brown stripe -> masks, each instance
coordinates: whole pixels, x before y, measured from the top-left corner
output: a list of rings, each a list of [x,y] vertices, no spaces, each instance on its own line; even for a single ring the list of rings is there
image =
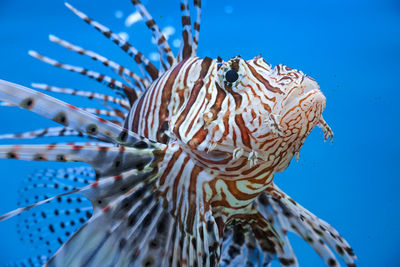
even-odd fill
[[[165,42],[166,40],[164,35],[162,35],[159,39],[157,43],[157,45],[159,45]]]
[[[159,185],[162,186],[165,182],[167,176],[168,176],[174,165],[179,158],[182,152],[182,150],[180,149],[174,153],[171,157],[162,175],[159,180]],[[165,164],[165,163],[166,162],[162,163]]]
[[[123,90],[125,94],[128,98],[128,99],[131,106],[138,97],[135,91],[131,88],[123,84]]]
[[[210,113],[211,111],[213,115],[213,119],[211,120],[215,120],[216,119],[218,114],[220,111],[222,106],[222,102],[223,102],[226,96],[226,92],[219,86],[217,82],[215,82],[215,83],[217,90],[217,94],[215,102],[211,108],[210,109]]]
[[[202,128],[200,128],[189,142],[189,146],[193,148],[197,148],[197,146],[201,144],[205,139],[208,133],[208,129]]]
[[[174,131],[178,138],[182,138],[181,137],[179,133],[179,129],[186,118],[187,115],[194,104],[200,91],[204,84],[204,78],[207,74],[209,70],[212,63],[212,59],[208,57],[207,57],[202,60],[200,73],[199,77],[195,83],[194,87],[191,91],[189,98],[187,101],[184,111],[182,112],[177,120],[176,125],[174,129]]]
[[[139,118],[143,103],[145,95],[142,95],[140,98],[138,103],[134,111],[134,118],[131,127],[131,131],[138,133],[138,127],[140,119]],[[127,119],[126,122],[128,121]]]
[[[96,79],[96,81],[101,82],[102,82],[105,76],[104,74],[100,74]],[[112,80],[111,83],[114,83],[116,81]]]
[[[241,135],[243,144],[248,147],[251,148],[251,146],[249,134],[249,130],[248,130],[242,117],[240,114],[237,114],[235,117],[235,121],[237,125],[239,128]]]
[[[279,88],[275,87],[274,87],[270,84],[268,80],[267,80],[252,67],[251,65],[246,62],[246,63],[250,70],[253,76],[258,80],[269,90],[275,93],[283,94],[283,93]]]
[[[180,4],[180,9],[181,11],[188,10],[189,9],[188,5],[186,5],[183,3]]]
[[[238,93],[233,91],[231,86],[225,86],[226,91],[228,91],[233,97],[234,98],[236,107],[235,110],[239,109],[241,105],[242,101],[242,96]]]
[[[191,25],[191,21],[189,16],[182,16],[182,26],[184,26]]]
[[[172,197],[173,207],[171,212],[173,212],[176,210],[177,202],[177,197],[178,191],[182,193],[183,195],[183,191],[182,190],[178,190],[178,186],[180,181],[182,177],[182,174],[189,159],[190,159],[188,155],[185,155],[184,161],[179,166],[179,170],[178,174],[174,177],[171,177],[169,178],[174,180],[172,193]],[[183,198],[182,196],[180,205],[182,204]],[[186,175],[183,177],[186,178]],[[179,161],[178,163],[180,163]]]
[[[147,21],[146,22],[145,24],[147,25],[147,27],[151,29],[156,23],[155,23],[154,19],[152,19]]]
[[[209,101],[210,97],[210,94],[207,92],[205,97],[197,101],[196,101],[198,105],[197,111],[194,117],[197,118],[192,120],[191,120],[186,130],[185,135],[188,136],[190,131],[192,128],[194,123],[197,123],[201,121],[198,119],[200,116],[199,114],[202,108],[206,103],[204,102]],[[209,82],[204,86],[206,91],[209,91],[206,89],[210,88],[211,79],[209,79]],[[194,142],[193,144],[196,148],[199,143],[198,142],[196,146],[196,142],[195,140],[191,140]],[[201,139],[204,140],[204,139],[205,138]],[[200,103],[201,101],[201,105]]]
[[[159,75],[159,72],[157,68],[150,62],[145,66],[146,71],[148,72],[151,77],[153,81],[157,79]]]
[[[150,95],[148,99],[149,104],[145,106],[147,106],[146,114],[144,116],[144,125],[145,137],[148,136],[148,128],[153,129],[154,129],[154,120],[157,119],[157,122],[159,118],[156,116],[155,111],[155,105],[158,98],[159,92],[162,90],[159,90],[158,85],[162,79],[158,79],[155,84],[151,91]],[[166,143],[165,140],[161,140],[159,137],[164,135],[161,135],[160,131],[157,131],[157,133],[156,140],[159,142]],[[153,114],[151,123],[149,128],[149,118],[150,114]],[[156,92],[156,96],[154,96],[155,91]],[[147,89],[146,93],[150,91],[148,90]]]
[[[182,38],[184,43],[182,51],[182,58],[183,60],[189,58],[191,55],[192,51],[192,47],[189,40],[189,35],[188,30],[184,30],[182,33]]]
[[[161,128],[165,120],[169,117],[169,113],[168,106],[171,101],[171,97],[174,83],[175,83],[177,76],[180,72],[181,69],[186,62],[187,61],[181,61],[172,71],[167,80],[165,83],[164,87],[162,88],[161,103],[158,116],[159,123],[158,132],[162,133]],[[161,137],[161,139],[166,138],[168,138],[164,135],[162,135],[166,137]]]
[[[121,47],[123,51],[127,52],[130,48],[131,47],[129,43],[125,42],[126,43],[122,46]],[[137,63],[140,63],[141,61],[142,60],[138,61],[136,58],[136,55],[137,57],[139,53],[135,55],[135,58],[134,58]],[[120,42],[116,40],[117,41],[116,44],[119,45],[120,45]],[[139,58],[140,60],[140,55]]]
[[[195,216],[197,212],[199,212],[196,202],[196,195],[197,189],[196,191],[197,178],[199,174],[203,169],[199,166],[198,165],[194,165],[194,167],[191,172],[190,178],[189,191],[189,198],[187,218],[186,222],[188,231],[192,234]]]

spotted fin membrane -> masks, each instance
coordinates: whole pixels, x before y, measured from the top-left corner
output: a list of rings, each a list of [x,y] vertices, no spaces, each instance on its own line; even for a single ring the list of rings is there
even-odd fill
[[[35,266],[40,266],[46,263],[57,249],[85,222],[92,216],[92,205],[86,197],[78,195],[71,195],[65,198],[60,197],[49,203],[28,211],[19,215],[17,221],[17,230],[21,241],[34,250],[34,253],[38,256],[16,262],[16,265]],[[87,185],[95,181],[95,174],[90,167],[71,167],[73,168],[56,169],[47,169],[37,170],[28,176],[23,182],[18,193],[18,206],[24,206],[33,204],[41,200],[45,200],[50,196],[61,194]]]

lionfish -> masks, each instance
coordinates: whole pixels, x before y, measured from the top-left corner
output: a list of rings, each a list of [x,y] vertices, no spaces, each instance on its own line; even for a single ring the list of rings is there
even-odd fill
[[[196,57],[200,29],[201,7],[200,0],[194,0],[195,18],[191,17],[187,0],[181,0],[182,40],[178,55],[175,57],[164,34],[140,0],[131,0],[153,35],[159,52],[160,68],[156,68],[142,53],[120,36],[67,3],[67,7],[80,18],[118,46],[135,60],[141,71],[140,75],[101,55],[51,35],[50,40],[64,47],[101,63],[119,75],[119,80],[95,71],[62,63],[30,50],[30,55],[53,66],[84,75],[112,89],[115,95],[52,86],[44,84],[32,84],[37,89],[73,95],[100,101],[105,108],[79,108],[38,91],[5,81],[0,80],[0,97],[4,105],[22,107],[63,125],[24,133],[1,135],[2,139],[64,136],[86,138],[85,142],[32,145],[0,145],[0,157],[10,159],[88,163],[91,167],[84,166],[60,169],[47,169],[33,172],[21,194],[26,196],[32,190],[43,190],[56,193],[52,195],[40,194],[24,200],[27,205],[0,216],[2,221],[49,202],[56,203],[85,202],[93,207],[93,214],[90,208],[43,209],[25,220],[25,228],[38,230],[34,234],[25,229],[24,235],[37,238],[48,244],[63,244],[53,256],[29,260],[28,265],[43,264],[51,266],[267,266],[276,259],[283,266],[299,266],[286,233],[292,232],[304,239],[329,266],[340,266],[332,250],[338,254],[348,266],[355,266],[355,255],[349,245],[334,228],[301,206],[277,187],[273,181],[274,173],[283,171],[298,152],[308,135],[316,125],[322,127],[325,139],[332,139],[332,131],[322,116],[326,100],[316,81],[302,72],[283,65],[271,66],[260,55],[247,61],[238,56],[227,60]],[[53,240],[50,234],[64,231],[68,239],[65,243],[60,236]],[[72,212],[84,214],[78,221],[68,219]],[[50,216],[56,222],[49,225]]]

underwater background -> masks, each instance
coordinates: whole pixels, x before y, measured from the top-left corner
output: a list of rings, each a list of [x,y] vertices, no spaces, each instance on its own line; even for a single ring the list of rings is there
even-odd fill
[[[300,162],[293,161],[286,171],[275,175],[276,184],[304,207],[336,228],[350,244],[358,257],[357,266],[399,266],[400,212],[400,136],[399,102],[400,92],[400,0],[340,0],[276,1],[202,0],[202,20],[198,53],[200,57],[221,57],[225,60],[240,54],[245,60],[261,54],[272,66],[281,63],[300,70],[316,79],[328,100],[323,116],[335,133],[333,144],[324,142],[319,127],[312,132],[300,152]],[[89,90],[108,90],[82,76],[54,68],[28,56],[27,51],[31,49],[73,65],[83,65],[110,74],[106,69],[88,59],[68,51],[48,41],[48,34],[54,34],[63,39],[101,53],[117,62],[134,69],[132,60],[117,47],[70,12],[60,0],[0,0],[0,78],[27,86],[32,82]],[[135,13],[135,9],[129,0],[70,0],[71,4],[126,38],[158,65],[155,47],[151,45],[151,33]],[[26,162],[11,160],[0,160],[0,214],[17,208],[17,192],[26,177],[36,169],[83,165],[42,162]],[[153,0],[143,2],[169,38],[171,46],[178,51],[181,26],[178,0]],[[36,254],[29,243],[20,242],[16,229],[17,217],[0,224],[0,266]],[[0,134],[32,130],[57,125],[28,111],[8,107],[0,107]],[[291,241],[301,266],[323,266],[322,260],[303,240],[293,235]],[[18,143],[45,143],[55,141],[50,138],[27,140]],[[53,94],[63,100],[79,106],[76,98]],[[0,144],[16,143],[16,140],[1,140]]]

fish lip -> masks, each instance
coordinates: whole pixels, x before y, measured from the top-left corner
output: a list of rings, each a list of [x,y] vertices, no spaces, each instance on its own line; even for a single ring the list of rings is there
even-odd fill
[[[282,104],[283,108],[279,111],[273,112],[278,119],[277,123],[278,127],[281,131],[281,133],[277,132],[278,136],[282,137],[286,136],[285,131],[287,125],[297,114],[302,113],[306,113],[306,111],[310,109],[314,109],[318,117],[322,117],[322,113],[325,108],[326,98],[325,96],[319,88],[312,88],[294,97],[290,97]],[[302,118],[302,120],[298,122],[301,126],[304,123]],[[290,92],[293,93],[298,94],[298,89],[297,92]],[[297,111],[299,107],[302,111]],[[314,124],[312,128],[314,128]]]
[[[299,89],[291,91],[289,96],[287,98],[282,104],[282,108],[281,112],[277,113],[281,115],[281,117],[285,115],[288,111],[292,109],[296,106],[298,106],[300,101],[312,101],[314,106],[318,104],[322,104],[324,107],[326,102],[326,98],[325,96],[319,88],[311,88],[307,90],[302,91],[300,95],[298,91],[303,89],[299,88]],[[312,99],[309,98],[311,97]]]

